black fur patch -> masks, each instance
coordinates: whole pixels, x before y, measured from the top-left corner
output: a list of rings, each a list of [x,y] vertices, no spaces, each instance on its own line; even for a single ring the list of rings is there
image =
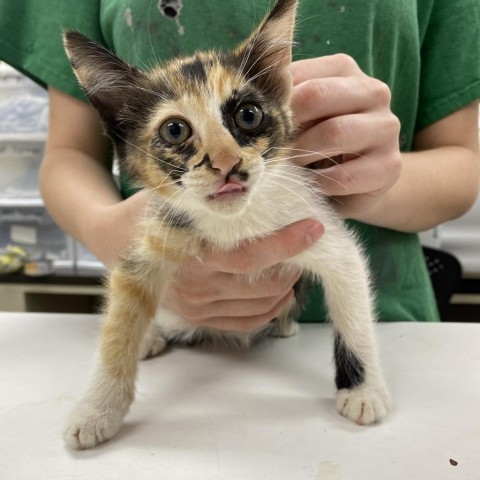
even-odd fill
[[[308,295],[309,287],[311,284],[307,275],[303,274],[300,278],[294,285],[293,288],[296,300],[302,310],[303,310],[308,300]]]
[[[185,174],[188,170],[186,163],[179,161],[178,157],[175,153],[167,152],[159,152],[155,154],[158,159],[158,164],[161,169],[175,181],[178,185],[182,185],[181,177]]]
[[[365,369],[363,364],[358,357],[349,350],[338,333],[335,334],[334,351],[334,355],[336,367],[336,376],[335,380],[337,389],[352,389],[362,384],[365,380]]]
[[[267,18],[270,20],[275,20],[282,17],[287,14],[288,14],[288,10],[291,9],[296,2],[296,0],[277,0],[277,1]]]
[[[189,142],[185,142],[185,143],[175,146],[172,147],[172,151],[181,158],[184,163],[187,163],[197,152],[197,150],[193,144],[193,143]]]
[[[194,169],[199,168],[204,165],[206,165],[209,167],[211,167],[211,160],[208,154],[205,154],[200,162],[193,166]]]
[[[183,229],[194,230],[194,222],[187,213],[180,211],[173,211],[168,207],[160,210],[158,216],[162,217],[168,226],[177,229]]]
[[[196,57],[187,62],[182,64],[181,69],[180,67],[180,72],[183,76],[191,81],[203,82],[207,82],[207,76],[204,63],[200,58]]]
[[[188,169],[180,169],[176,170],[170,170],[169,173],[170,177],[180,186],[183,185],[181,178],[183,175],[187,170]]]
[[[237,166],[235,166],[232,173],[236,174],[240,180],[245,182],[248,180],[249,176],[249,172],[244,170],[237,170]]]
[[[141,71],[125,62],[102,45],[75,31],[64,32],[64,43],[69,55],[70,62],[79,75],[79,80],[92,105],[97,109],[103,121],[106,132],[116,144],[122,148],[128,133],[134,129],[139,118],[145,118],[146,109],[155,101],[155,95],[146,88],[142,88],[147,81],[147,76]],[[113,85],[108,79],[115,75],[116,81]]]

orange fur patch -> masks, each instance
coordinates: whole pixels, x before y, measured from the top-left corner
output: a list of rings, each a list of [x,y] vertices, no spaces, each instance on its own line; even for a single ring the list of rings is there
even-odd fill
[[[113,272],[110,279],[110,292],[108,313],[101,334],[101,349],[103,362],[109,374],[116,378],[122,378],[127,379],[135,376],[139,351],[139,346],[148,324],[153,318],[157,307],[156,300],[148,289],[139,283],[137,279],[128,277],[127,273],[119,269]]]
[[[162,239],[162,235],[155,235],[151,234],[146,236],[145,241],[146,246],[155,257],[160,258],[164,258],[175,263],[180,263],[192,255],[192,247],[194,243],[194,239],[192,239],[192,234],[183,232],[177,229],[173,229],[168,235],[169,238],[166,241]]]

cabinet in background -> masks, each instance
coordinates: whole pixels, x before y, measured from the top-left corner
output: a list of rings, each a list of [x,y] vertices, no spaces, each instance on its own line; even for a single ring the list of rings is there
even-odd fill
[[[12,68],[0,62],[0,253],[9,245],[18,245],[28,252],[30,259],[52,261],[54,274],[35,278],[19,274],[0,276],[0,310],[9,311],[92,312],[98,311],[103,291],[102,278],[105,268],[94,256],[57,226],[46,210],[40,195],[38,178],[40,165],[43,157],[48,123],[48,99],[45,91]]]
[[[33,260],[49,260],[53,262],[55,269],[91,269],[100,273],[104,271],[103,265],[89,252],[61,230],[55,223],[45,209],[40,195],[38,177],[40,165],[43,156],[48,124],[48,98],[46,92],[30,80],[6,64],[0,63],[0,251],[5,249],[8,245],[18,245],[25,249]]]

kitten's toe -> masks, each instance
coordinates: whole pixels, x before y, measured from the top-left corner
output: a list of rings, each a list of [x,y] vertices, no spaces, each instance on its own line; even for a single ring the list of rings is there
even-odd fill
[[[275,337],[286,338],[291,337],[297,334],[299,330],[299,325],[295,320],[290,320],[287,322],[277,322],[271,332],[269,332],[269,337]]]
[[[139,355],[139,359],[143,360],[154,357],[158,355],[165,349],[167,345],[167,341],[162,335],[159,328],[154,327],[147,333],[142,341],[140,348]]]
[[[359,425],[369,425],[383,420],[388,414],[391,408],[391,401],[390,396],[385,386],[367,386],[363,385],[353,389],[342,389],[338,391],[336,403],[337,410],[343,415]]]
[[[67,445],[73,449],[79,450],[91,448],[112,438],[118,431],[121,425],[123,418],[123,413],[115,411],[102,412],[98,411],[91,407],[81,405],[75,409],[70,418],[64,433],[64,439]]]

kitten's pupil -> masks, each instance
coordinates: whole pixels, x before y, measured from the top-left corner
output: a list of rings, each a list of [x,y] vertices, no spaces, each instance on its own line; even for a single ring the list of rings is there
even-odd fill
[[[251,125],[254,123],[255,118],[255,114],[252,110],[248,109],[243,109],[241,113],[242,113],[243,121],[248,124]]]
[[[179,123],[175,122],[173,122],[168,125],[168,126],[171,137],[177,139],[180,137],[182,131],[182,127]]]
[[[263,118],[263,113],[259,106],[254,104],[242,104],[237,110],[234,117],[235,124],[242,130],[251,130],[255,129],[261,125]]]
[[[163,123],[160,127],[159,132],[160,137],[166,142],[173,145],[177,145],[182,143],[186,141],[191,135],[191,128],[184,120],[180,119],[169,119]]]

